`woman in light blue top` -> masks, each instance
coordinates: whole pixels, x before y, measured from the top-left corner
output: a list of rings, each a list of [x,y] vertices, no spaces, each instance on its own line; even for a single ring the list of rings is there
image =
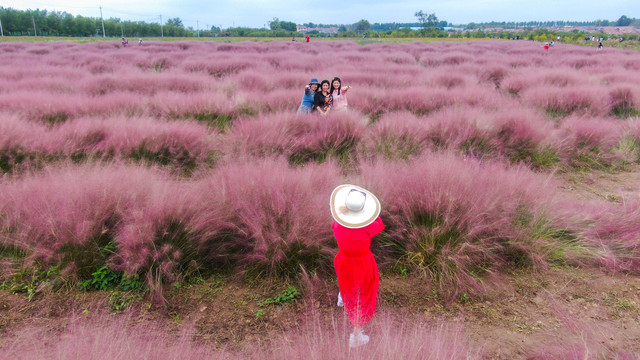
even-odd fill
[[[316,78],[313,78],[308,85],[305,86],[305,91],[302,100],[301,104],[298,109],[298,114],[308,114],[312,112],[314,101],[315,94],[318,88],[319,84],[320,84]]]

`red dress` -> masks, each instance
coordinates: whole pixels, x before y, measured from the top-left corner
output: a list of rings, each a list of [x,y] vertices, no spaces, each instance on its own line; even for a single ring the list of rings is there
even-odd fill
[[[332,227],[339,247],[339,251],[334,260],[334,264],[339,283],[339,287],[346,312],[352,324],[357,327],[361,327],[370,321],[376,311],[377,295],[379,284],[379,274],[377,264],[369,248],[372,237],[383,231],[385,227],[379,216],[373,223],[363,228],[357,229],[346,228],[335,221]]]

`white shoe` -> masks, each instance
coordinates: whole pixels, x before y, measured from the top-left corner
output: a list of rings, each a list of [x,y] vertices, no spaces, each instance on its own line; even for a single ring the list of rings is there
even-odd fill
[[[344,305],[340,292],[339,292],[338,296],[337,305],[339,307],[343,307]]]
[[[358,336],[356,336],[352,333],[351,335],[350,333],[349,343],[349,347],[354,348],[365,345],[370,341],[369,336],[361,332]]]

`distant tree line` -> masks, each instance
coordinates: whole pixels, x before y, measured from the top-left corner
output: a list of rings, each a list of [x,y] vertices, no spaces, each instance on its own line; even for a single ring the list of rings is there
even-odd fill
[[[495,22],[497,21],[478,23],[470,23],[463,26],[467,29],[472,29],[494,27],[514,28],[533,27],[543,27],[547,28],[552,27],[566,27],[564,26],[576,27],[595,26],[593,27],[610,26],[640,26],[640,19],[630,18],[623,14],[618,20],[614,21],[606,20],[584,21],[539,21],[517,22]]]
[[[4,34],[10,36],[23,36],[34,35],[34,24],[35,26],[35,34],[41,36],[76,36],[80,37],[97,36],[103,36],[101,18],[84,17],[79,15],[75,16],[65,12],[41,10],[17,10],[10,8],[0,7],[0,18]],[[107,37],[129,36],[136,37],[158,37],[162,35],[172,37],[189,37],[198,35],[198,31],[190,27],[185,27],[179,18],[168,19],[162,27],[159,23],[149,23],[141,21],[135,21],[121,20],[117,18],[104,19],[104,30]],[[199,30],[200,36],[214,36],[221,31],[215,26],[208,29]]]

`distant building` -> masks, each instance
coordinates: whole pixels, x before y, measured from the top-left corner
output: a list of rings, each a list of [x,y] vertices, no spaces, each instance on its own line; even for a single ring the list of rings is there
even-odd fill
[[[302,33],[306,33],[312,31],[318,31],[319,33],[328,34],[333,34],[337,33],[339,28],[337,27],[309,27],[302,25],[296,25],[297,31],[298,32]]]

